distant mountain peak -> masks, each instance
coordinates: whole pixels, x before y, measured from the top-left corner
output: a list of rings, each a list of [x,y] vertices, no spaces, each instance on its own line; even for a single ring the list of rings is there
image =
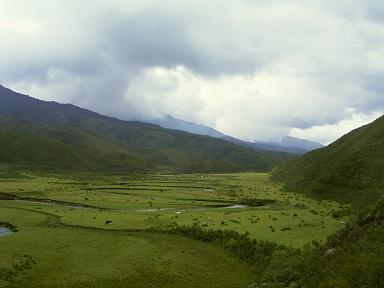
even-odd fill
[[[217,138],[223,138],[228,136],[208,126],[187,121],[179,119],[165,113],[164,116],[165,117],[151,120],[147,121],[149,122],[158,125],[164,128],[169,129],[183,131],[188,132],[194,134],[209,136]]]
[[[324,147],[325,146],[321,144],[313,141],[305,140],[307,139],[298,138],[290,136],[283,136],[279,144],[290,147],[295,147],[302,148],[309,151],[317,149]]]
[[[203,125],[178,119],[169,115],[164,115],[164,117],[148,121],[164,128],[175,130],[183,131],[195,134],[204,135],[213,137],[223,139],[229,142],[259,150],[274,151],[302,154],[323,147],[321,144],[314,142],[289,136],[285,136],[276,141],[257,141],[251,142],[242,140],[225,134],[213,128]]]

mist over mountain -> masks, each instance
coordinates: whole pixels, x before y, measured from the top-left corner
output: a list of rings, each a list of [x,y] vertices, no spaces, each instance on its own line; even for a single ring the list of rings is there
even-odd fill
[[[175,130],[184,131],[195,134],[204,135],[223,139],[236,144],[253,148],[257,150],[261,150],[302,154],[319,148],[324,147],[322,144],[306,140],[288,136],[283,136],[280,140],[275,142],[269,141],[259,141],[255,140],[254,142],[242,140],[225,134],[210,127],[203,125],[178,119],[168,115],[164,115],[164,117],[148,121],[151,123],[156,124],[164,128]]]
[[[286,147],[294,147],[301,148],[305,150],[310,151],[324,147],[322,144],[304,139],[302,139],[290,136],[286,136],[282,137],[280,142],[277,143],[279,144]]]
[[[322,144],[304,139],[302,139],[290,136],[284,136],[279,139],[280,140],[274,141],[257,141],[256,139],[255,143],[262,144],[267,144],[276,146],[281,148],[282,149],[286,149],[286,151],[297,151],[298,154],[303,154],[310,151],[318,149],[324,147]]]
[[[180,119],[177,119],[169,115],[164,115],[164,117],[148,121],[148,122],[159,125],[160,126],[164,128],[175,130],[185,131],[190,133],[209,136],[219,138],[224,138],[228,136],[210,127],[203,125],[185,121]]]

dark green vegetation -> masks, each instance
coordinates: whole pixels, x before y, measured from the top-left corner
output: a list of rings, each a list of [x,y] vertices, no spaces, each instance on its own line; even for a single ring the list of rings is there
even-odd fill
[[[363,212],[357,216],[352,217],[345,227],[330,237],[324,246],[314,242],[312,247],[307,246],[304,250],[280,250],[280,257],[273,257],[263,277],[264,283],[268,283],[266,287],[330,287],[344,288],[355,287],[384,287],[384,222],[384,201],[380,200],[374,207]]]
[[[284,180],[287,189],[294,189],[320,199],[332,199],[352,204],[351,209],[334,213],[334,216],[350,214],[350,220],[344,227],[329,239],[325,245],[320,245],[315,249],[309,250],[296,269],[300,272],[300,278],[305,287],[384,287],[384,222],[384,201],[383,197],[384,181],[384,153],[384,118],[382,117],[372,123],[351,132],[326,148],[312,152],[280,166],[274,170],[274,179]]]
[[[40,169],[66,169],[88,171],[114,171],[143,173],[144,172],[224,172],[247,171],[270,171],[277,163],[292,158],[291,154],[255,150],[239,146],[220,139],[177,131],[164,129],[155,125],[132,121],[123,121],[105,116],[74,106],[42,101],[23,95],[19,94],[0,86],[0,162],[15,165]]]
[[[352,202],[355,207],[361,207],[374,202],[383,194],[384,184],[384,117],[381,117],[372,123],[357,129],[344,136],[332,144],[322,149],[313,151],[301,157],[287,162],[274,170],[274,179],[281,180],[285,182],[288,189],[307,193],[314,197],[325,199],[332,199],[344,202]]]
[[[367,209],[356,216],[353,216],[349,223],[329,239],[326,245],[318,248],[312,251],[306,261],[309,264],[302,270],[304,275],[307,277],[306,282],[308,287],[384,287],[384,218],[384,201],[380,200],[373,208]]]

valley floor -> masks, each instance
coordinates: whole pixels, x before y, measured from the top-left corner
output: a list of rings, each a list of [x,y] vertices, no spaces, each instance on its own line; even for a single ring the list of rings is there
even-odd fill
[[[251,239],[264,240],[299,249],[315,240],[321,242],[344,225],[345,219],[331,217],[347,207],[331,201],[317,201],[302,195],[284,191],[280,183],[271,181],[268,174],[257,173],[223,174],[107,176],[97,175],[32,175],[27,173],[11,175],[0,174],[0,222],[6,222],[16,226],[19,232],[0,236],[0,287],[256,287],[257,277],[253,267],[236,258],[228,251],[213,243],[206,243],[175,235],[159,232],[183,225],[209,230],[233,230],[241,233],[248,232]]]

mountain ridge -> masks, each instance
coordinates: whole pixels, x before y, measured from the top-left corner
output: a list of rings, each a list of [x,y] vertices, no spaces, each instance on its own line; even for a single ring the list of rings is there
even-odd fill
[[[306,140],[288,136],[283,136],[280,142],[262,141],[246,141],[225,134],[215,129],[208,126],[186,121],[175,118],[169,115],[163,115],[165,117],[151,120],[149,122],[160,126],[164,128],[175,130],[184,131],[195,134],[204,135],[226,140],[227,141],[239,145],[252,148],[258,150],[293,153],[298,154],[304,154],[310,151],[324,147],[324,146],[318,143]]]
[[[279,162],[294,157],[286,153],[274,153],[266,151],[257,151],[230,143],[220,139],[178,131],[165,129],[153,124],[136,121],[126,121],[102,115],[73,105],[39,100],[13,91],[4,87],[0,87],[0,115],[3,119],[0,131],[0,138],[6,138],[19,139],[12,142],[16,146],[24,136],[31,136],[43,138],[46,144],[56,140],[55,145],[48,147],[60,147],[59,143],[65,145],[58,150],[68,152],[72,155],[79,153],[86,158],[89,165],[78,165],[84,169],[94,169],[110,167],[120,167],[119,169],[139,172],[152,171],[185,172],[199,172],[269,171]],[[8,160],[19,163],[22,159],[22,152],[20,148],[12,150],[12,147],[3,146],[3,155],[8,150]],[[32,159],[33,151],[29,152],[27,159]],[[32,145],[35,149],[39,149],[37,145]],[[103,145],[111,149],[103,149]],[[31,160],[26,164],[35,162]],[[111,155],[108,150],[113,151]],[[12,138],[9,133],[13,134]]]

